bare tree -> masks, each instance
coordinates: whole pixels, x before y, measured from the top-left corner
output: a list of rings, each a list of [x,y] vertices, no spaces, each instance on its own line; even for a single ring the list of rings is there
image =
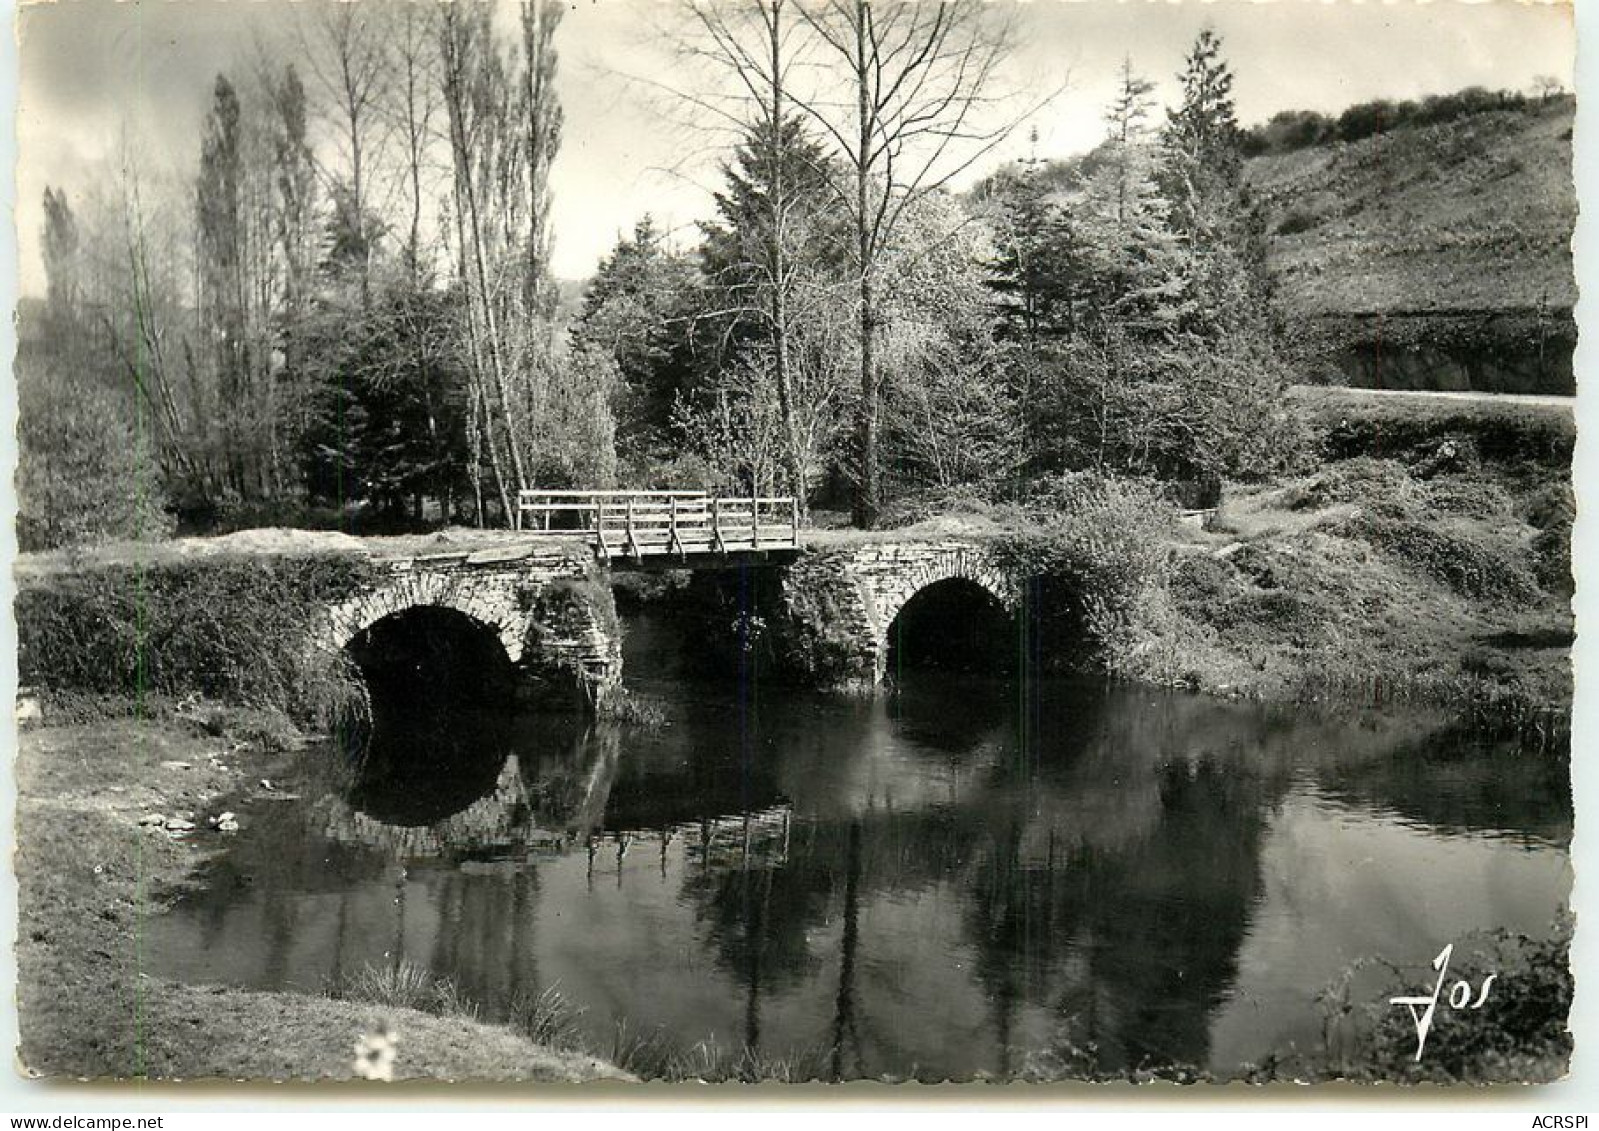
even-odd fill
[[[381,109],[386,97],[391,71],[387,28],[381,23],[383,16],[372,3],[321,3],[310,9],[313,14],[299,25],[300,48],[334,131],[342,167],[331,179],[342,179],[344,191],[336,195],[336,205],[351,213],[343,218],[348,231],[357,237],[363,302],[368,292],[371,258],[369,223],[370,198],[369,170],[376,165],[388,133]]]
[[[391,81],[387,98],[380,107],[402,149],[403,177],[408,198],[408,220],[404,254],[407,269],[414,287],[423,273],[422,230],[435,117],[437,110],[437,43],[430,13],[408,2],[399,6],[390,29],[389,48]]]
[[[179,233],[186,230],[171,212],[157,208],[153,218],[137,162],[125,138],[119,158],[113,198],[91,211],[82,265],[85,313],[91,313],[113,359],[126,376],[156,427],[157,449],[164,473],[175,474],[193,494],[208,495],[212,487],[194,432],[198,427],[193,403],[187,413],[180,404],[177,377],[183,355],[188,355],[185,318],[193,315],[193,306],[179,284],[184,256]]]
[[[473,375],[472,409],[474,457],[483,436],[503,515],[514,515],[510,493],[524,484],[520,447],[511,415],[506,370],[489,267],[493,253],[487,245],[491,236],[482,183],[495,167],[488,153],[496,132],[503,129],[503,101],[499,98],[502,72],[487,10],[445,5],[438,10],[440,81],[447,118],[453,177],[453,211],[457,235],[458,269],[468,300],[464,318],[469,367]],[[493,382],[499,411],[504,424],[515,483],[511,486],[500,463],[487,406],[486,383]]]
[[[854,237],[851,250],[857,280],[860,394],[856,425],[854,522],[861,527],[875,526],[880,510],[879,423],[881,376],[876,349],[881,320],[878,268],[908,208],[945,186],[1003,141],[1038,105],[1017,114],[1010,98],[997,90],[998,71],[1013,49],[1015,28],[1007,12],[978,0],[819,0],[796,9],[827,55],[847,78],[848,102],[830,96],[831,84],[805,96],[790,92],[790,99],[829,136],[840,152],[844,176],[828,173],[836,199],[849,218]]]
[[[549,263],[551,251],[549,170],[560,143],[563,113],[553,87],[557,61],[554,36],[564,10],[558,0],[524,0],[522,7],[522,116],[524,120],[527,206],[524,288],[524,302],[527,312],[547,316],[553,300]]]
[[[787,173],[794,151],[788,90],[790,72],[804,61],[803,24],[793,13],[790,0],[711,3],[689,0],[684,5],[690,31],[676,44],[679,54],[706,64],[733,82],[732,95],[688,94],[689,100],[733,125],[736,137],[751,150],[763,179],[765,213],[758,246],[748,248],[744,263],[759,279],[748,308],[764,320],[771,340],[770,371],[779,409],[782,462],[803,508],[806,491],[806,470],[802,456],[801,427],[794,404],[791,352],[790,306],[798,272],[791,247],[796,237],[796,216],[815,201],[807,201]]]

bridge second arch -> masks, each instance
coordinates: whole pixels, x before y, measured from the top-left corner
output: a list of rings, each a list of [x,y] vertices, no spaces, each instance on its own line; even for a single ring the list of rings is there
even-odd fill
[[[856,640],[855,680],[879,683],[887,672],[891,629],[913,600],[951,581],[963,582],[991,598],[1007,615],[1021,612],[1025,590],[1023,579],[1003,564],[983,543],[958,540],[888,543],[818,552],[792,569],[786,583],[790,613],[801,617],[833,619],[830,635],[844,634]]]

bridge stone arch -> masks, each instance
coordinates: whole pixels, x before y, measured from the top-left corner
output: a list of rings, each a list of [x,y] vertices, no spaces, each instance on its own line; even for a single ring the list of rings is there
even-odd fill
[[[459,554],[386,561],[387,578],[325,611],[312,632],[311,647],[331,662],[363,631],[387,617],[421,607],[454,610],[493,634],[528,686],[575,688],[591,706],[618,684],[621,672],[620,637],[609,587],[592,583],[592,559],[585,555],[529,555],[525,551],[518,555]]]
[[[319,643],[329,653],[341,650],[364,631],[384,618],[411,610],[428,607],[454,610],[494,633],[513,665],[522,661],[526,638],[526,616],[518,607],[515,581],[498,574],[476,575],[423,570],[403,575],[329,609]]]
[[[988,553],[975,547],[956,546],[947,548],[939,547],[936,553],[911,557],[901,572],[877,576],[867,583],[877,608],[877,621],[880,631],[879,649],[886,653],[887,636],[894,622],[913,597],[936,584],[951,580],[969,581],[984,591],[1004,608],[1007,613],[1015,614],[1021,609],[1022,587],[1012,575],[994,562]]]
[[[853,637],[856,643],[855,682],[880,683],[886,671],[890,628],[914,596],[941,582],[957,579],[971,582],[992,597],[1006,612],[1014,615],[1024,607],[1025,578],[1000,560],[990,548],[977,540],[947,539],[934,541],[889,542],[824,550],[809,555],[789,570],[785,583],[785,601],[790,615],[802,620],[827,617],[837,622],[829,627]]]

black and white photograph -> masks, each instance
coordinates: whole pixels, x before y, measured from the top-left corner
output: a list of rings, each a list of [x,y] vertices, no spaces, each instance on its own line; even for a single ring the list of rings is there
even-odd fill
[[[1572,737],[1578,376],[1576,12],[1570,3],[1118,3],[1106,0],[64,0],[16,7],[15,340],[14,1072],[59,1112],[98,1082],[302,1083],[416,1081],[528,1098],[579,1082],[625,1098],[650,1081],[782,1100],[819,1083],[1006,1084],[1005,1097],[1087,1084],[1197,1103],[1232,1083],[1454,1098],[1567,1079],[1574,1051]]]

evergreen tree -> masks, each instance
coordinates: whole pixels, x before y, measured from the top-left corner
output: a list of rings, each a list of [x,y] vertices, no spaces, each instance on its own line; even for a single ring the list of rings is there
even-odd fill
[[[1221,39],[1209,28],[1201,31],[1187,57],[1180,79],[1183,100],[1169,112],[1163,136],[1163,190],[1173,205],[1172,223],[1183,233],[1204,236],[1219,235],[1218,224],[1224,224],[1226,211],[1242,180],[1242,139],[1232,95],[1233,75],[1221,55]]]
[[[617,443],[624,457],[635,460],[667,443],[671,435],[673,407],[679,396],[691,391],[696,369],[690,331],[700,301],[697,271],[692,260],[669,249],[652,216],[647,213],[601,262],[590,283],[573,337],[574,345],[607,354],[615,364],[618,376]]]
[[[1181,73],[1182,102],[1170,112],[1161,140],[1160,188],[1169,205],[1169,224],[1189,252],[1186,274],[1191,300],[1182,327],[1204,338],[1235,332],[1269,333],[1269,287],[1265,271],[1263,223],[1242,179],[1243,135],[1238,126],[1232,94],[1233,76],[1221,53],[1221,40],[1208,28],[1199,34]]]
[[[1125,57],[1119,75],[1117,93],[1106,113],[1108,136],[1116,178],[1116,217],[1119,222],[1126,222],[1130,195],[1146,164],[1143,159],[1146,128],[1145,123],[1151,113],[1153,84],[1134,73],[1130,57]]]
[[[807,133],[798,117],[789,117],[776,132],[764,123],[752,129],[722,169],[725,188],[714,195],[717,219],[702,226],[701,268],[708,285],[722,299],[719,309],[731,310],[736,334],[773,334],[765,294],[772,287],[791,286],[790,275],[823,266],[839,267],[838,240],[843,237],[836,220],[830,222],[825,169],[828,157],[822,146]]]
[[[816,316],[827,295],[842,279],[841,225],[828,208],[827,152],[793,115],[776,127],[765,117],[750,129],[723,168],[724,190],[716,194],[717,219],[704,224],[700,258],[708,313],[697,321],[694,337],[700,344],[701,374],[692,395],[717,398],[717,414],[760,413],[765,400],[772,400],[771,442],[784,482],[738,470],[735,475],[806,500],[818,472],[814,412],[818,385]],[[729,367],[745,368],[732,381],[720,380]],[[712,463],[725,467],[729,461],[717,456]],[[740,427],[761,431],[747,420]]]
[[[318,393],[303,441],[304,475],[312,496],[340,507],[363,501],[392,520],[422,516],[424,498],[435,498],[442,517],[451,516],[465,484],[468,382],[454,346],[454,318],[459,296],[402,271],[387,279],[381,271],[372,277],[364,305],[361,299],[360,262],[350,263],[349,285],[324,293],[305,330]]]
[[[1004,176],[995,191],[1000,205],[994,227],[995,253],[989,263],[989,286],[1000,299],[1001,335],[1035,341],[1042,337],[1076,333],[1080,329],[1081,301],[1088,289],[1087,264],[1080,234],[1069,213],[1035,168]]]

